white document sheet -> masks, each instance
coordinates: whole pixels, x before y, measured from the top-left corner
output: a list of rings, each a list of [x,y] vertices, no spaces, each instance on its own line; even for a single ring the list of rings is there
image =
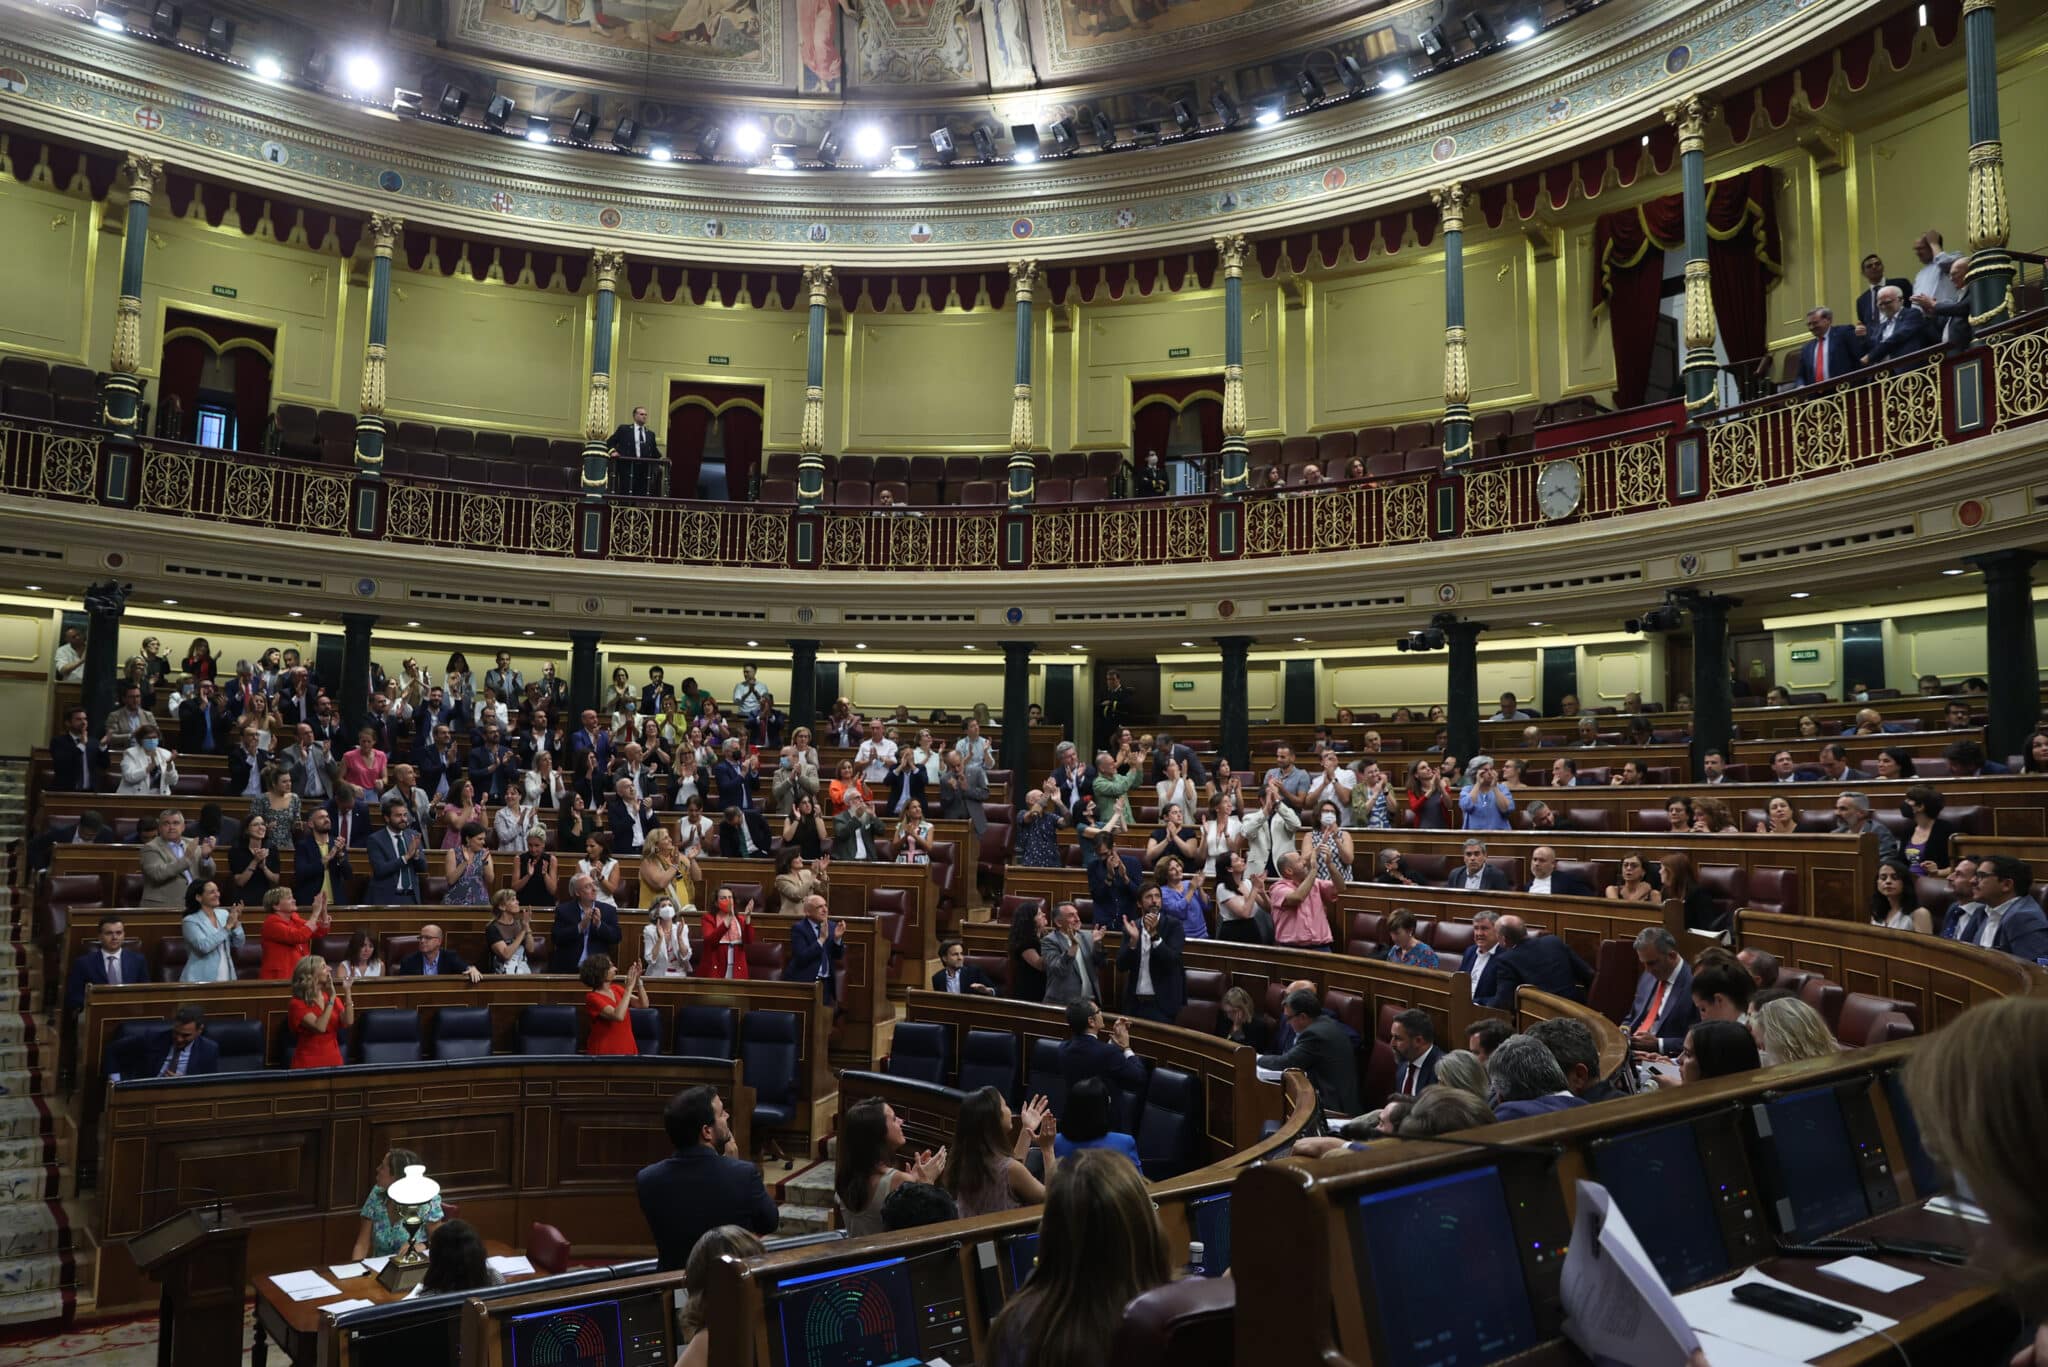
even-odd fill
[[[1693,1329],[1798,1361],[1810,1361],[1868,1336],[1872,1329],[1891,1329],[1895,1320],[1776,1281],[1752,1268],[1736,1278],[1688,1292],[1676,1298]],[[1746,1306],[1732,1297],[1734,1287],[1750,1283],[1759,1283],[1830,1304],[1861,1316],[1861,1323],[1848,1331],[1836,1333]]]
[[[1628,1364],[1632,1367],[1683,1367],[1699,1342],[1625,1218],[1601,1184],[1581,1180],[1577,1185],[1577,1216],[1560,1282],[1566,1317],[1562,1332],[1599,1364]]]

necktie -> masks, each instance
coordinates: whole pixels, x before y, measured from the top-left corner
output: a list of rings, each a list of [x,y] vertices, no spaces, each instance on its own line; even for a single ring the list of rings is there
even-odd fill
[[[106,968],[106,978],[108,985],[121,985],[122,981],[118,954],[108,954]]]
[[[1667,979],[1658,983],[1646,1014],[1640,1025],[1644,1031],[1653,1031],[1661,1013],[1661,1009],[1669,988],[1669,983]]]
[[[395,833],[391,836],[394,852],[401,862],[401,867],[398,887],[401,892],[413,891],[413,874],[409,863],[405,862],[405,851],[399,835]]]
[[[182,1075],[182,1067],[184,1048],[180,1046],[173,1046],[168,1055],[163,1069],[159,1076],[166,1077],[173,1077]]]
[[[1412,1063],[1405,1063],[1401,1089],[1402,1096],[1415,1096],[1416,1066]]]
[[[212,751],[214,744],[214,737],[212,716],[210,707],[202,708],[202,715],[204,727],[204,737],[205,749]]]
[[[1814,374],[1817,382],[1823,382],[1827,379],[1826,368],[1826,338],[1815,340]]]

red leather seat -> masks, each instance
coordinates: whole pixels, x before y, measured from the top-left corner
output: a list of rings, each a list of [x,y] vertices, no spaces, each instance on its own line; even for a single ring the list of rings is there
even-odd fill
[[[1190,1277],[1161,1285],[1136,1297],[1125,1307],[1114,1334],[1108,1360],[1122,1367],[1231,1367],[1234,1349],[1235,1282],[1227,1277]]]
[[[1791,869],[1759,866],[1748,870],[1748,889],[1746,905],[1757,910],[1788,915],[1801,915],[1800,886],[1796,871]],[[1946,880],[1922,880],[1937,884],[1945,894],[1948,890]],[[1932,903],[1923,903],[1932,909]]]
[[[1894,1014],[1903,1018],[1917,1030],[1920,1015],[1919,1003],[1850,991],[1844,996],[1835,1030],[1837,1037],[1843,1045],[1858,1046],[1881,1041],[1872,1038],[1874,1023],[1883,1015]]]
[[[1588,1005],[1619,1025],[1633,1005],[1634,991],[1642,970],[1631,940],[1608,939],[1601,942],[1596,955],[1594,977],[1588,991]]]
[[[1807,980],[1799,990],[1800,998],[1820,1013],[1831,1032],[1837,1032],[1847,991],[1840,985],[1820,977],[1814,977]]]
[[[1588,831],[1601,832],[1614,830],[1613,813],[1608,808],[1587,808],[1576,807],[1567,809],[1559,818],[1561,828],[1577,831]]]
[[[530,1227],[526,1256],[538,1271],[547,1275],[557,1275],[568,1270],[571,1248],[570,1242],[555,1226],[535,1221]]]
[[[1472,947],[1474,940],[1472,922],[1441,920],[1429,923],[1429,934],[1426,938],[1443,962],[1442,967],[1454,970],[1466,950]]]
[[[1045,906],[1045,898],[1009,893],[1005,893],[1001,899],[996,912],[996,919],[1004,923],[1009,923],[1021,916],[1028,918],[1034,909]]]

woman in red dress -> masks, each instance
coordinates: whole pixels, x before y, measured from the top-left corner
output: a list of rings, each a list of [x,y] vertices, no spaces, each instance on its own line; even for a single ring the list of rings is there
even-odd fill
[[[314,918],[309,922],[298,910],[293,892],[289,887],[274,887],[264,896],[263,903],[267,913],[261,928],[263,957],[259,976],[263,979],[286,980],[293,977],[296,967],[306,956],[315,937],[327,931],[331,925],[322,894],[315,897]]]
[[[632,964],[623,980],[619,980],[617,972],[608,955],[598,953],[584,959],[578,974],[589,991],[584,1002],[590,1021],[586,1052],[591,1055],[637,1055],[639,1051],[629,1015],[631,1006],[650,1006],[639,963]]]
[[[310,953],[299,961],[293,972],[288,1019],[297,1041],[291,1064],[292,1069],[339,1067],[344,1063],[338,1039],[339,1029],[353,1023],[354,1009],[349,979],[343,978],[337,994],[333,970],[324,957]]]
[[[704,965],[698,976],[714,978],[747,979],[749,975],[745,946],[752,943],[756,935],[750,919],[757,907],[751,899],[744,909],[736,912],[733,893],[729,887],[721,886],[717,891],[712,910],[705,915],[702,926],[702,943],[704,947]]]

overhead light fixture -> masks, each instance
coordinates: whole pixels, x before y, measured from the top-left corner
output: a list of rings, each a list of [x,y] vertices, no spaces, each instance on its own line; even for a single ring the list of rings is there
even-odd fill
[[[1079,643],[1075,643],[1070,645],[1069,649],[1078,652],[1085,651],[1085,647]]]
[[[646,643],[648,639],[645,635],[639,635],[634,638],[637,643]]]
[[[1811,593],[1807,591],[1794,591],[1789,596],[1793,599],[1798,600],[1802,600],[1812,597]]]
[[[259,78],[268,81],[277,81],[283,79],[284,69],[282,64],[274,55],[264,54],[257,57],[252,64],[252,69]]]
[[[672,161],[674,154],[672,148],[666,143],[656,143],[649,146],[648,154],[652,161],[664,163]]]
[[[856,130],[853,140],[853,154],[863,164],[873,163],[882,157],[889,146],[885,130],[879,124],[866,124]]]
[[[551,139],[551,130],[552,122],[549,116],[529,113],[525,136],[527,141],[536,144],[547,144]]]
[[[903,145],[895,147],[891,150],[890,163],[893,169],[903,172],[914,172],[920,167],[919,148],[915,145]]]
[[[577,109],[572,116],[570,127],[572,139],[581,142],[589,142],[595,130],[596,115],[588,109]]]
[[[216,54],[225,55],[231,52],[234,45],[237,27],[235,21],[220,15],[215,15],[209,20],[205,40],[207,50]]]
[[[41,591],[42,586],[38,584],[27,584],[25,587],[27,591],[36,592]]]
[[[1378,75],[1377,88],[1383,90],[1399,90],[1410,83],[1410,76],[1406,67],[1398,63],[1382,67]]]
[[[1941,572],[1944,577],[1952,577],[1961,576],[1967,572],[1961,568],[1949,568],[1942,571]]]
[[[113,33],[125,33],[127,26],[125,9],[101,7],[96,9],[93,18],[96,26]]]
[[[1364,70],[1356,58],[1348,54],[1342,54],[1337,59],[1338,74],[1347,92],[1354,95],[1363,91],[1369,84]]]
[[[509,97],[502,94],[492,96],[486,107],[486,122],[493,129],[502,129],[516,107],[515,101]]]
[[[383,81],[383,68],[377,59],[366,53],[358,53],[347,57],[343,67],[343,75],[350,88],[361,93],[367,93],[379,87]]]
[[[1178,100],[1171,105],[1171,114],[1177,127],[1182,134],[1192,134],[1199,130],[1199,119],[1190,104],[1184,100]]]
[[[1544,621],[1538,620],[1536,621],[1531,621],[1527,624],[1533,628],[1540,628],[1547,624]]]
[[[1537,5],[1521,0],[1507,8],[1505,18],[1506,28],[1504,37],[1511,43],[1525,42],[1534,37],[1541,29],[1541,11]]]
[[[758,647],[759,643],[755,640],[749,640],[745,643],[747,647],[752,648]]]
[[[292,618],[302,618],[304,614],[300,611],[294,610],[290,610],[287,615]]]
[[[866,643],[855,643],[855,650],[863,650],[867,649]]]
[[[797,164],[796,157],[796,145],[789,143],[778,143],[772,145],[769,152],[768,161],[773,168],[784,170],[794,170]]]
[[[417,115],[423,112],[423,97],[420,92],[405,89],[401,87],[394,87],[391,99],[391,107],[394,113],[399,114]]]
[[[950,164],[956,158],[957,150],[954,137],[949,128],[942,127],[932,131],[928,138],[934,152],[942,162]]]
[[[154,5],[151,14],[151,30],[157,34],[166,37],[174,37],[181,27],[182,13],[181,6],[163,0]]]
[[[979,648],[975,644],[969,643],[965,643],[962,648],[967,651],[975,651]]]
[[[1236,125],[1240,121],[1241,113],[1235,99],[1226,91],[1219,89],[1212,94],[1210,103],[1222,126],[1227,129]]]
[[[1040,145],[1040,137],[1036,126],[1031,124],[1019,124],[1010,126],[1010,133],[1013,150],[1012,155],[1013,161],[1020,164],[1029,164],[1038,161]]]
[[[532,629],[524,629],[521,634],[525,637],[532,637],[536,635],[536,631]]]
[[[629,148],[636,142],[640,131],[637,121],[631,115],[621,115],[615,124],[612,135],[612,145],[623,149]]]
[[[977,125],[970,136],[976,152],[977,159],[983,162],[991,162],[995,161],[994,138],[990,129],[982,125]]]
[[[1476,11],[1466,15],[1462,23],[1475,50],[1484,51],[1496,45],[1497,38],[1490,21],[1484,14]]]
[[[420,621],[414,620],[410,620],[405,623],[408,628],[418,628],[422,625]]]
[[[162,600],[163,605],[170,606],[177,606],[179,600],[172,598],[166,598]]]
[[[733,146],[743,155],[751,157],[757,155],[766,143],[766,134],[759,124],[749,121],[743,121],[733,128]],[[710,145],[715,148],[716,142],[714,137]]]
[[[1098,147],[1104,149],[1113,148],[1116,142],[1115,122],[1099,109],[1090,114],[1090,123]]]
[[[1325,89],[1322,81],[1312,70],[1305,66],[1297,74],[1295,84],[1306,102],[1312,106],[1319,102],[1325,94]]]
[[[1263,99],[1255,106],[1254,123],[1260,127],[1270,127],[1278,124],[1284,116],[1285,110],[1283,97],[1271,96]]]
[[[1078,147],[1078,135],[1076,127],[1072,119],[1063,117],[1053,120],[1048,126],[1048,130],[1053,140],[1055,151],[1062,154],[1071,153]]]
[[[1651,139],[1650,135],[1646,133],[1641,136],[1640,145],[1645,148],[1650,147]]]
[[[838,128],[828,128],[818,144],[816,155],[818,160],[827,166],[837,166],[842,148],[841,138]]]
[[[1292,640],[1296,643],[1306,643],[1309,639],[1305,636],[1295,636]]]
[[[449,120],[456,120],[460,118],[466,107],[468,97],[466,91],[452,84],[445,87],[438,101],[438,108],[441,115]]]
[[[1417,45],[1433,64],[1441,64],[1448,60],[1451,54],[1451,42],[1450,35],[1442,24],[1437,24],[1421,32],[1417,37]]]

